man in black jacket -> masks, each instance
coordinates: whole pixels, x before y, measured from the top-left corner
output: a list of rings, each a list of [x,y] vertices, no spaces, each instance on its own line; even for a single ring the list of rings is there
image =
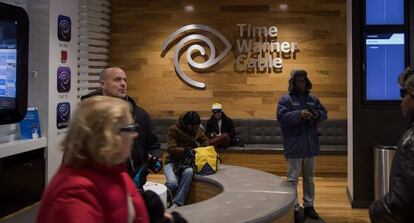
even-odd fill
[[[384,196],[372,203],[369,212],[371,221],[375,223],[396,222],[401,222],[406,223],[414,221],[414,72],[409,67],[399,76],[399,83],[401,87],[401,95],[402,99],[401,106],[402,112],[404,116],[410,119],[410,128],[403,134],[398,143],[396,152],[391,169],[390,184],[390,191]]]
[[[139,135],[135,140],[131,152],[130,160],[127,163],[130,176],[134,173],[136,169],[142,165],[150,156],[160,157],[161,155],[160,145],[158,142],[158,137],[153,133],[151,119],[147,112],[136,104],[134,100],[126,94],[127,90],[126,74],[121,68],[115,67],[110,67],[103,71],[100,77],[100,89],[82,97],[81,100],[96,95],[101,95],[122,98],[131,104],[131,112],[135,120],[135,123],[138,124],[137,131]]]
[[[236,143],[235,136],[235,130],[233,120],[225,114],[222,110],[222,105],[219,103],[214,103],[212,106],[212,115],[207,122],[206,127],[206,134],[210,139],[209,143],[217,148],[223,149],[227,147]]]

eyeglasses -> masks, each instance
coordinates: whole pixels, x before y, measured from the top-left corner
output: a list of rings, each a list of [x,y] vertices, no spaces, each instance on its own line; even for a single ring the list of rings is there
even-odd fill
[[[120,130],[122,132],[138,132],[139,126],[138,124],[134,123],[135,124],[131,124],[124,127],[121,127]]]
[[[220,109],[214,109],[211,111],[215,114],[223,111]]]

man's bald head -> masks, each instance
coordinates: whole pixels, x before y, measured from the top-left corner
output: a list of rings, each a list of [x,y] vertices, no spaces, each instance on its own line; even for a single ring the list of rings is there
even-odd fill
[[[114,72],[121,72],[125,73],[121,68],[117,67],[108,67],[110,68],[106,68],[101,72],[100,76],[100,80],[105,80],[107,78],[108,74],[110,74]]]
[[[127,85],[126,80],[126,75],[124,71],[120,68],[118,67],[112,67],[104,69],[100,76],[100,85],[103,95],[121,98],[125,98],[126,96]]]

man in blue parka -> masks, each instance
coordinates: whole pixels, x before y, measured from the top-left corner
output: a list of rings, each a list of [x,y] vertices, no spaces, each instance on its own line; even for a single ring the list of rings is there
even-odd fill
[[[315,189],[313,180],[315,167],[315,158],[318,154],[319,150],[319,138],[317,130],[317,124],[327,119],[327,112],[316,96],[309,94],[312,86],[305,70],[292,70],[289,82],[288,93],[280,98],[277,108],[277,120],[280,122],[284,141],[284,154],[288,164],[287,173],[288,182],[293,186],[297,193],[298,176],[303,173],[303,203],[305,216],[314,219],[320,219],[313,206]],[[300,222],[299,206],[296,194],[295,205],[295,222]]]

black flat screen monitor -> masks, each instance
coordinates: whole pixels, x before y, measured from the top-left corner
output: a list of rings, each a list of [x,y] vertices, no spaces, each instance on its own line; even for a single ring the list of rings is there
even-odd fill
[[[15,123],[23,119],[26,113],[27,105],[27,87],[28,65],[28,40],[29,24],[28,17],[24,9],[14,6],[2,3],[0,3],[0,124]]]
[[[397,78],[402,71],[404,70],[406,62],[406,42],[404,33],[379,33],[377,34],[367,34],[365,38],[365,78],[364,83],[365,87],[364,98],[366,102],[383,102],[400,101],[400,88],[397,82]]]

